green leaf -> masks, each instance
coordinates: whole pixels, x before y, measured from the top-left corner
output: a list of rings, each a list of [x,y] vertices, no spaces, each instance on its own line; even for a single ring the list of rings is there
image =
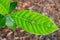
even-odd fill
[[[15,30],[16,29],[16,25],[13,20],[8,14],[6,17],[6,24],[9,29]]]
[[[10,0],[0,0],[0,14],[4,14],[2,15],[8,14],[9,9],[10,5]]]
[[[5,27],[5,24],[6,20],[5,16],[1,15],[0,16],[0,29]]]
[[[41,35],[45,35],[50,34],[56,31],[57,29],[58,31],[58,28],[52,20],[46,16],[38,13],[36,12],[31,11],[27,10],[23,10],[16,12],[12,14],[11,15],[12,19],[14,19],[15,23],[21,28],[27,32],[31,33],[32,34]]]
[[[9,12],[12,12],[17,6],[18,2],[11,2],[10,5]]]

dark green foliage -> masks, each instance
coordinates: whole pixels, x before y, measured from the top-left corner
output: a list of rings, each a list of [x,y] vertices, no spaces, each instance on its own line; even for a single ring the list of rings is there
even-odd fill
[[[11,2],[10,5],[9,12],[12,12],[16,7],[18,3],[19,2]]]
[[[6,20],[5,16],[1,15],[0,16],[0,28],[4,28],[6,21]]]

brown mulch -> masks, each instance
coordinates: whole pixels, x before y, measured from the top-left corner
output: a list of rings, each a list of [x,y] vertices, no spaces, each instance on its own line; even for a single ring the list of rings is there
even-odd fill
[[[25,9],[35,11],[43,14],[51,18],[56,24],[60,29],[60,0],[18,0],[18,4],[19,3],[17,7],[14,11],[19,11],[17,10]],[[0,40],[60,40],[60,30],[57,31],[49,35],[42,36],[38,36],[30,34],[21,29],[17,28],[17,29],[13,31],[9,29],[6,27],[4,29],[0,29]],[[11,0],[12,3],[14,0]]]

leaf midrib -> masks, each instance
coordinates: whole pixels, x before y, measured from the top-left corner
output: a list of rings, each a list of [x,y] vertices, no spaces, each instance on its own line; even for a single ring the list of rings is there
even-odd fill
[[[19,18],[24,19],[24,20],[29,22],[34,20],[30,20],[22,17],[14,16],[13,16],[10,18],[14,17],[15,18]],[[36,21],[33,22],[36,23]]]

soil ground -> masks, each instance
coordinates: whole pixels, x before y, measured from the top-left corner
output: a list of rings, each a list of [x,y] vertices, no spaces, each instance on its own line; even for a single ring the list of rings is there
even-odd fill
[[[25,9],[35,11],[43,14],[51,18],[59,28],[60,28],[60,0],[17,0],[19,4],[18,5],[16,9],[13,11],[19,11],[17,10]],[[0,29],[0,40],[60,40],[60,29],[59,30],[49,35],[42,36],[38,36],[30,34],[21,29],[18,28],[14,31],[11,30],[6,27],[4,29]],[[14,0],[11,0],[12,3]]]

